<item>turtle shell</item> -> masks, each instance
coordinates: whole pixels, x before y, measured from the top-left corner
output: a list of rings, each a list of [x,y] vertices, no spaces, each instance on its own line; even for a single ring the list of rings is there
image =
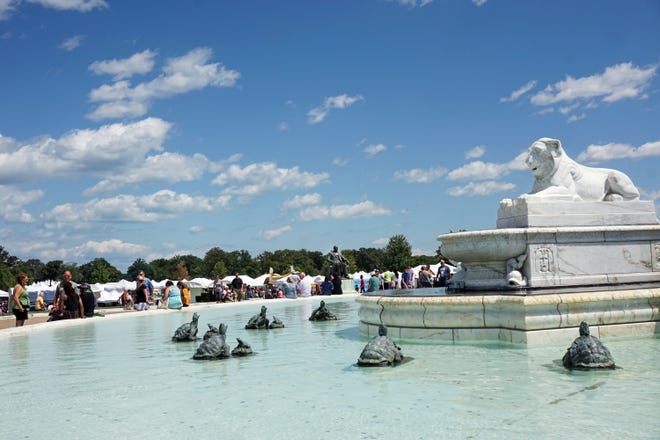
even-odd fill
[[[363,350],[358,360],[358,365],[363,366],[378,366],[391,365],[402,360],[403,356],[399,347],[387,336],[377,336],[368,343]]]
[[[586,370],[591,369],[615,368],[615,363],[609,351],[601,342],[598,338],[588,335],[578,337],[571,345],[568,349],[562,360],[564,367],[571,369],[582,369]]]

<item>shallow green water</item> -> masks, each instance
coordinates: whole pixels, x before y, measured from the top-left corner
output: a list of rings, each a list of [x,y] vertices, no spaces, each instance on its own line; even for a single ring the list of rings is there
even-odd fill
[[[145,315],[131,319],[94,318],[93,322],[62,326],[48,324],[20,335],[0,335],[1,373],[5,380],[1,396],[9,418],[24,420],[20,428],[3,428],[3,438],[82,438],[308,439],[426,439],[435,438],[520,439],[541,438],[660,439],[660,338],[604,341],[622,369],[599,372],[567,372],[558,362],[571,340],[560,346],[511,347],[497,344],[459,345],[400,342],[404,355],[414,359],[396,368],[358,368],[354,364],[368,339],[358,333],[355,298],[326,298],[329,308],[341,317],[337,322],[311,322],[307,319],[319,300],[277,300],[266,303],[269,319],[275,314],[287,327],[271,331],[243,329],[249,318],[260,311],[261,304],[253,303],[196,310],[200,315],[200,338],[209,324],[228,323],[228,343],[233,349],[236,336],[251,344],[257,354],[248,358],[234,358],[218,361],[193,361],[191,357],[199,343],[174,343],[169,340],[177,327],[191,319],[192,311]]]

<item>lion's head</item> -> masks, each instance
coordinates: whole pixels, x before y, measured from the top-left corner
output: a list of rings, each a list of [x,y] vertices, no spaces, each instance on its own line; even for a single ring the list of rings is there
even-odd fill
[[[533,143],[529,148],[527,157],[525,161],[526,165],[530,168],[533,176],[538,179],[543,179],[548,178],[553,174],[556,169],[555,161],[563,154],[563,149],[559,140],[550,138],[541,138]]]

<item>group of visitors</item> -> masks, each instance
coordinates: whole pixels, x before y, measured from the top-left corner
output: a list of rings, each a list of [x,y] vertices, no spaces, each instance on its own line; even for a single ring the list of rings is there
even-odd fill
[[[93,317],[96,303],[96,299],[90,287],[86,284],[79,285],[71,280],[71,271],[64,271],[63,280],[56,286],[48,321]],[[16,326],[23,326],[28,317],[28,313],[30,309],[30,300],[27,285],[29,277],[26,273],[21,273],[16,276],[17,283],[12,290],[11,303],[12,312],[16,318]],[[42,292],[38,292],[35,302],[35,309],[39,311],[48,309]]]
[[[424,288],[435,287],[447,287],[452,275],[451,270],[444,259],[441,259],[436,273],[431,269],[430,265],[425,265],[420,268],[416,278],[412,266],[406,266],[403,272],[394,271],[394,272],[388,270],[383,272],[378,269],[375,269],[368,280],[361,275],[356,289],[359,293],[370,292],[379,290],[402,289]]]

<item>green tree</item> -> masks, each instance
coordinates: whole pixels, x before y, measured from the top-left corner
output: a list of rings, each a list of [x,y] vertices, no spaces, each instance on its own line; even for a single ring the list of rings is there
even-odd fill
[[[78,280],[89,283],[106,283],[119,280],[122,276],[121,272],[104,259],[102,258],[97,258],[89,262],[80,266],[79,269],[82,274],[82,278]]]
[[[44,277],[49,280],[61,280],[63,274],[65,269],[64,268],[65,266],[63,260],[53,260],[46,263],[44,270]]]
[[[362,271],[371,272],[376,268],[383,269],[385,258],[385,252],[383,249],[373,248],[362,248],[353,251],[355,262],[357,267],[357,271]]]
[[[225,265],[223,261],[218,261],[214,267],[213,268],[212,272],[212,276],[209,276],[209,278],[215,278],[216,274],[223,278],[229,274]]]
[[[222,262],[225,267],[227,274],[229,274],[226,263],[226,252],[218,247],[213,247],[207,251],[203,259],[204,276],[208,278],[213,278],[215,274],[215,268],[218,263]]]
[[[412,247],[403,235],[399,234],[391,237],[385,249],[385,258],[383,262],[385,266],[385,269],[402,271],[407,265],[411,264],[412,258]]]
[[[142,258],[138,258],[128,267],[126,275],[129,280],[135,280],[140,272],[140,271],[144,271],[149,278],[153,277],[150,265]]]

